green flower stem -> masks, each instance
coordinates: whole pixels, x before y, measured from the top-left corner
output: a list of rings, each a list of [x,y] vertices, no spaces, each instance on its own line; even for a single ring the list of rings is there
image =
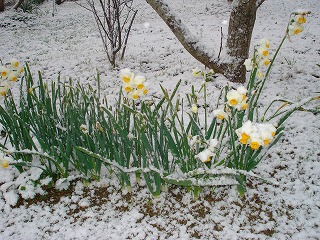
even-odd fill
[[[207,134],[207,91],[206,82],[204,85],[204,109],[205,113],[204,111],[205,115],[205,137]]]
[[[236,149],[234,135],[234,129],[232,127],[231,117],[229,115],[227,124],[229,128],[229,135],[231,139],[230,138],[232,150],[234,154],[234,159],[238,159],[237,151]],[[236,166],[234,166],[238,169],[239,168],[238,161],[235,161]]]

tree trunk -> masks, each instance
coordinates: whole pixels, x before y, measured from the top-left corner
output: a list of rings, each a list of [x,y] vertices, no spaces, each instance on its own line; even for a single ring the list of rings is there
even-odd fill
[[[3,12],[4,10],[4,0],[0,0],[0,12]]]
[[[258,8],[265,0],[233,0],[233,8],[230,16],[227,41],[226,45],[227,49],[227,56],[220,59],[214,58],[215,52],[207,50],[206,46],[203,46],[198,38],[192,34],[179,17],[174,14],[168,5],[162,0],[145,0],[158,14],[164,21],[187,51],[196,59],[207,67],[214,70],[216,72],[225,75],[230,81],[237,82],[244,82],[246,73],[245,68],[243,65],[244,60],[248,58],[249,51],[252,33],[256,17],[256,12]]]
[[[257,9],[256,4],[256,0],[238,0],[235,4],[231,13],[229,21],[228,34],[226,48],[227,46],[227,55],[231,57],[231,62],[226,64],[224,68],[224,75],[229,79],[235,82],[245,82],[245,77],[246,71],[243,62],[248,58],[251,40],[253,30],[256,18],[256,13]]]

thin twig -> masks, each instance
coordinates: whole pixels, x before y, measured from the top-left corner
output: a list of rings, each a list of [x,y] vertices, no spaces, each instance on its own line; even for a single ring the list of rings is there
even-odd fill
[[[218,59],[220,59],[220,55],[222,50],[222,41],[223,37],[222,26],[220,29],[221,34],[220,35],[220,47],[218,55]]]

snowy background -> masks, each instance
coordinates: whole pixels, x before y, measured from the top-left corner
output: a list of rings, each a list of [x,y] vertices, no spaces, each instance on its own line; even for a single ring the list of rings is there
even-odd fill
[[[15,194],[2,193],[5,185],[16,181],[17,171],[13,169],[0,169],[0,207],[1,211],[0,226],[0,239],[151,239],[320,239],[320,123],[319,115],[299,111],[287,123],[287,130],[284,136],[272,150],[266,159],[255,170],[256,174],[279,181],[279,186],[253,181],[244,199],[240,199],[233,188],[205,189],[200,198],[194,202],[191,194],[184,189],[172,188],[158,199],[153,199],[149,194],[146,187],[134,187],[132,194],[121,192],[115,179],[105,179],[86,188],[79,182],[74,182],[72,188],[61,192],[61,196],[49,194],[33,202],[19,202],[19,207],[11,208],[4,198],[13,199]],[[59,6],[55,6],[49,1],[40,6],[36,14],[22,14],[10,10],[0,13],[0,59],[5,62],[14,57],[23,62],[27,61],[33,71],[41,70],[46,80],[56,80],[60,72],[62,79],[71,78],[82,83],[95,84],[93,80],[98,71],[101,75],[102,88],[106,96],[112,99],[118,91],[120,84],[117,71],[109,67],[92,14],[73,2],[66,2]],[[320,95],[320,68],[315,64],[320,64],[320,0],[297,1],[287,0],[267,0],[259,9],[252,39],[252,47],[263,37],[271,40],[271,53],[274,52],[284,33],[290,13],[297,9],[307,9],[312,11],[307,20],[305,31],[285,43],[265,87],[261,103],[265,106],[275,98],[279,97],[297,101],[309,96]],[[135,5],[140,9],[132,28],[125,60],[119,64],[119,68],[130,68],[136,73],[146,76],[150,90],[148,94],[154,96],[161,95],[159,83],[170,89],[182,78],[183,83],[180,89],[181,93],[189,92],[192,84],[200,87],[201,80],[194,79],[190,74],[193,67],[205,68],[190,56],[150,6],[142,0],[135,0]],[[209,46],[218,52],[220,44],[220,27],[226,37],[227,23],[231,7],[226,0],[177,0],[167,2],[180,17],[184,19],[187,26]],[[208,84],[209,96],[213,101],[219,93],[219,89],[228,82],[220,75],[212,82]],[[78,2],[84,4],[84,0]]]

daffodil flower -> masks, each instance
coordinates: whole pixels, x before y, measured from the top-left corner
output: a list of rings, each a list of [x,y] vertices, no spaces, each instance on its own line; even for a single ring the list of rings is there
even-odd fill
[[[263,72],[259,71],[257,73],[257,77],[260,79],[264,77],[264,76]]]
[[[12,158],[10,157],[5,156],[4,153],[1,152],[0,155],[0,168],[8,168],[11,162],[12,162]]]
[[[270,48],[270,41],[268,39],[264,38],[262,39],[261,39],[259,43],[260,43],[260,46],[263,46],[267,48]]]
[[[192,76],[196,78],[201,78],[202,76],[202,71],[198,68],[194,68],[196,69],[192,69]]]
[[[145,87],[144,84],[145,80],[146,80],[144,76],[136,76],[133,81],[137,89],[139,89],[139,90],[144,88]]]
[[[291,36],[296,35],[303,31],[304,29],[304,27],[300,24],[296,22],[293,22],[288,28],[290,37]]]
[[[247,121],[247,122],[243,124],[243,126],[235,131],[238,137],[240,142],[243,144],[247,144],[250,138],[250,136],[254,129],[253,130],[253,125],[251,121]]]
[[[226,97],[228,102],[227,102],[229,106],[235,106],[242,101],[243,97],[241,93],[240,93],[236,90],[232,90],[228,92]]]
[[[4,66],[0,66],[0,77],[4,78],[2,79],[7,79],[10,73],[10,70]]]
[[[214,153],[208,149],[206,149],[200,152],[200,153],[195,156],[199,159],[201,160],[199,161],[206,162],[210,162],[212,157],[214,156]]]
[[[18,80],[18,75],[14,72],[10,72],[8,76],[8,80],[15,82]]]
[[[259,149],[259,147],[263,145],[263,142],[260,136],[259,132],[255,132],[251,134],[250,137],[249,143],[251,148],[251,149],[255,150]]]
[[[18,69],[19,67],[19,61],[17,59],[13,58],[12,60],[11,58],[10,64],[13,69]]]
[[[132,84],[130,83],[124,83],[123,86],[124,91],[128,93],[132,91]]]
[[[252,71],[254,65],[252,60],[253,59],[249,58],[245,60],[244,63],[245,66],[247,71]]]
[[[217,119],[221,120],[221,121],[229,116],[227,114],[223,109],[217,109],[213,111],[214,118],[215,117],[217,117]]]
[[[246,97],[247,89],[243,86],[239,86],[237,89],[238,92],[242,95],[243,99],[243,101]]]
[[[296,14],[294,21],[295,19],[295,22],[299,24],[303,24],[306,23],[306,19],[305,15],[301,14],[297,15]]]
[[[265,45],[264,47],[263,45],[259,47],[257,51],[258,51],[258,52],[261,57],[262,58],[267,57],[269,54],[269,50]]]
[[[81,124],[83,125],[80,125],[80,129],[84,134],[88,134],[87,126],[85,124]]]
[[[0,84],[0,95],[2,96],[6,96],[10,88],[10,83],[6,81],[2,82]]]
[[[259,61],[259,64],[262,66],[268,66],[271,62],[269,58],[267,57],[265,57],[263,58]]]
[[[192,112],[194,113],[198,113],[198,108],[196,104],[192,104],[191,109]]]
[[[128,95],[131,99],[135,100],[139,99],[140,94],[139,93],[137,90],[135,90],[131,91]]]
[[[129,68],[124,68],[126,69],[122,69],[120,72],[120,76],[123,81],[123,82],[128,83],[132,80],[133,80],[134,76],[134,75]]]
[[[242,110],[246,110],[248,106],[248,102],[247,104],[246,99],[243,99],[236,107],[237,110],[241,111]]]

